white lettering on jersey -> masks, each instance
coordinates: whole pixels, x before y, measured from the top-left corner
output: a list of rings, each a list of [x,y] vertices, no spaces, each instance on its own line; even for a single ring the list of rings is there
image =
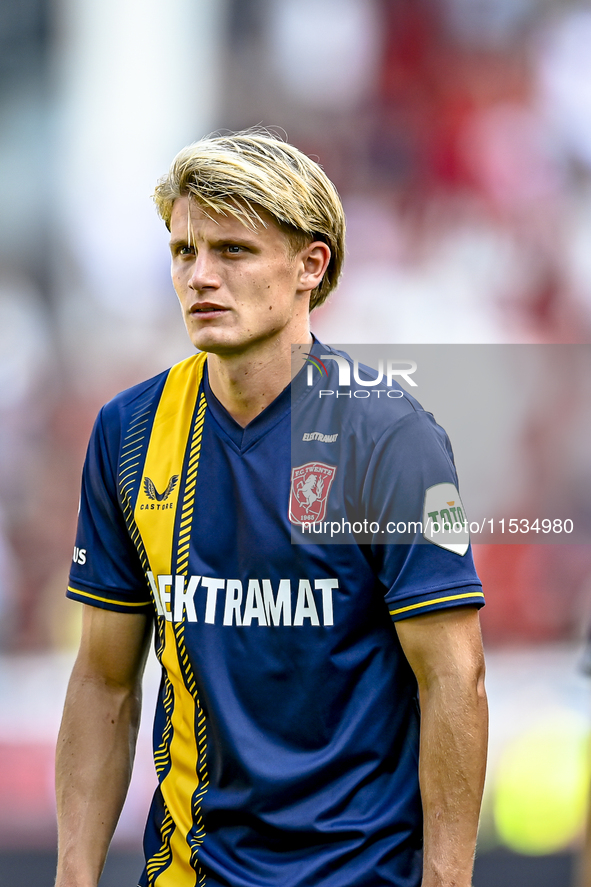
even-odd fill
[[[324,625],[333,625],[333,602],[332,591],[338,588],[338,579],[321,579],[319,580],[315,580],[315,588],[321,590],[322,594]]]
[[[206,577],[202,577],[202,587],[207,587],[207,596],[205,614],[205,622],[209,624],[215,624],[215,617],[217,598],[217,592],[225,586],[225,580],[221,579],[217,579]]]
[[[173,581],[173,576],[169,574],[167,575],[158,575],[158,590],[164,617],[169,621],[172,621],[173,615],[170,608],[171,594],[171,588]]]
[[[85,549],[74,547],[73,558],[72,557],[73,562],[83,566],[86,562],[87,553]]]
[[[339,589],[339,581],[335,578],[315,579],[313,589],[311,580],[301,578],[295,588],[290,579],[280,579],[275,590],[270,579],[249,579],[245,595],[242,581],[237,579],[221,579],[209,577],[162,574],[156,577],[150,571],[146,574],[153,594],[157,614],[172,622],[196,622],[200,620],[208,624],[219,624],[220,615],[224,626],[303,626],[308,619],[310,626],[332,626],[334,622],[333,592]],[[225,590],[223,613],[217,609],[218,592]],[[295,608],[292,599],[292,594],[295,599]],[[197,593],[203,588],[204,594]]]
[[[175,576],[174,595],[174,622],[179,622],[183,620],[183,609],[186,613],[186,617],[187,621],[193,622],[197,621],[194,598],[195,592],[201,580],[201,576],[191,576],[185,591],[185,576],[181,575]],[[207,621],[207,609],[205,621]]]
[[[304,433],[302,439],[304,441],[318,441],[326,443],[331,443],[336,441],[338,437],[338,433],[330,434],[325,434],[318,432],[310,432],[308,433]]]
[[[239,627],[242,623],[241,618],[241,608],[243,593],[242,582],[238,580],[227,579],[226,593],[223,622],[224,625],[233,625],[233,618]]]
[[[268,625],[259,580],[249,580],[243,619],[242,626],[250,626],[253,618],[257,619],[260,625]]]
[[[293,624],[296,626],[303,625],[304,618],[309,618],[312,625],[319,625],[318,615],[311,587],[309,580],[304,579],[300,579],[299,583],[297,600]]]
[[[269,579],[262,580],[265,611],[268,624],[279,625],[281,616],[283,613],[283,625],[291,625],[291,584],[289,580],[285,579],[280,580],[276,598],[274,599],[272,585]]]

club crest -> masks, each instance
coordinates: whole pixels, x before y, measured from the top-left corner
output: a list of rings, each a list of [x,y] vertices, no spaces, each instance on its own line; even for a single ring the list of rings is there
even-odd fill
[[[328,495],[336,472],[336,466],[330,466],[320,462],[310,462],[292,469],[289,511],[289,518],[292,523],[296,524],[321,522],[326,515]]]

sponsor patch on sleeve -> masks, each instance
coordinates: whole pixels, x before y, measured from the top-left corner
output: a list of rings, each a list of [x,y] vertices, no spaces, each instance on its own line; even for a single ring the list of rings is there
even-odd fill
[[[450,483],[441,483],[429,487],[425,493],[423,512],[423,535],[425,539],[438,546],[464,557],[469,545],[469,535],[468,524],[464,507],[456,487]]]

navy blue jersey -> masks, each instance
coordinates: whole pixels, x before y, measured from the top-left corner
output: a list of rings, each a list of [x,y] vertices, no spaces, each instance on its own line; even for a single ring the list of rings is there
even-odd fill
[[[304,371],[294,381],[294,409],[289,387],[243,430],[229,415],[209,389],[204,354],[198,354],[149,381],[120,394],[102,409],[93,432],[83,475],[79,524],[68,595],[76,600],[117,611],[153,613],[156,626],[156,653],[164,669],[154,725],[154,757],[159,783],[149,814],[144,841],[146,864],[140,885],[235,887],[418,887],[421,879],[422,821],[417,769],[419,717],[416,682],[400,646],[392,620],[462,604],[482,605],[483,596],[469,550],[461,554],[411,533],[385,546],[380,530],[334,543],[303,528],[304,518],[358,518],[364,514],[386,523],[398,516],[401,493],[415,515],[438,487],[447,493],[457,482],[446,436],[410,397],[397,397],[386,410],[354,412],[352,398],[336,398],[333,412],[318,397],[320,378],[308,388]],[[328,349],[316,343],[313,351],[323,355]]]

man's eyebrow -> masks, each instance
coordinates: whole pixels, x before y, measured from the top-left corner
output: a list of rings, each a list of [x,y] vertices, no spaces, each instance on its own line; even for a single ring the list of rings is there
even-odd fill
[[[255,235],[247,231],[244,232],[240,231],[211,239],[211,244],[217,247],[227,244],[234,244],[245,247],[255,252],[259,250],[261,246]]]
[[[248,247],[255,250],[258,244],[255,237],[246,232],[232,234],[215,236],[207,239],[212,246],[217,247],[226,243],[234,243]],[[193,245],[193,238],[190,242],[185,235],[180,237],[169,239],[169,249],[172,251],[184,246]]]

